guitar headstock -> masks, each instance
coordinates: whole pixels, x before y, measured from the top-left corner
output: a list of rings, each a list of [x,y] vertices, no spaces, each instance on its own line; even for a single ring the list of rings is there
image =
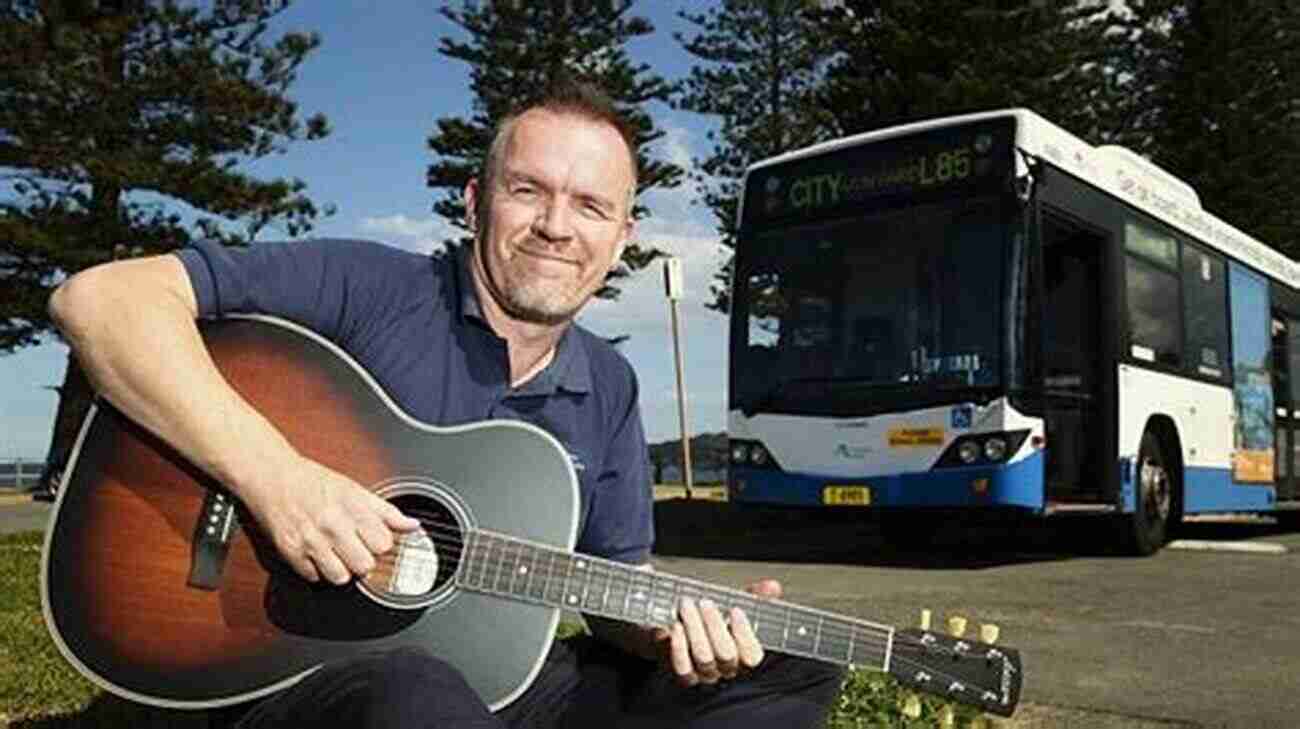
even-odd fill
[[[900,630],[895,635],[888,671],[901,685],[1002,716],[1011,716],[1019,700],[1022,680],[1021,664],[1018,650],[994,645],[999,632],[997,625],[986,624],[980,627],[980,639],[965,638],[966,620],[960,617],[949,618],[947,634],[929,629],[929,611],[923,611],[922,628]]]

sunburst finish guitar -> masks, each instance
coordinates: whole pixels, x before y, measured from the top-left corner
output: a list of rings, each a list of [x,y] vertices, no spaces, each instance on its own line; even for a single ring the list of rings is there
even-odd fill
[[[156,706],[199,709],[238,703],[294,683],[326,662],[384,648],[418,644],[458,667],[489,706],[499,709],[524,691],[542,665],[562,608],[640,624],[670,625],[677,599],[688,595],[746,609],[761,644],[771,650],[887,672],[908,686],[1001,715],[1012,714],[1023,680],[1016,650],[923,630],[906,630],[830,613],[574,553],[579,510],[577,480],[566,452],[552,436],[529,424],[501,420],[453,428],[436,428],[403,414],[366,372],[327,340],[290,323],[268,318],[236,318],[203,325],[203,339],[224,377],[304,454],[364,484],[423,522],[425,529],[406,535],[367,577],[345,586],[307,583],[290,570],[234,498],[165,444],[101,402],[86,420],[47,532],[42,565],[42,596],[48,629],[65,657],[92,681],[120,696]]]

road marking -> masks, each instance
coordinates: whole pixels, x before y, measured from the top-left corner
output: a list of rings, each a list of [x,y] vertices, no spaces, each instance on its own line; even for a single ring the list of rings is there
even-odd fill
[[[1288,552],[1287,546],[1281,544],[1266,542],[1225,541],[1197,540],[1184,540],[1171,541],[1166,547],[1170,549],[1197,551],[1231,552],[1244,553],[1273,554],[1283,554]]]

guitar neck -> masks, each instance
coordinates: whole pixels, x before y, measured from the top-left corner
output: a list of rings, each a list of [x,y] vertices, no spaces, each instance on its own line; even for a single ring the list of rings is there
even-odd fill
[[[637,624],[666,627],[675,622],[677,602],[683,598],[713,601],[725,613],[735,606],[743,610],[763,648],[837,664],[888,671],[896,629],[892,627],[837,615],[673,575],[644,570],[622,563],[591,557],[482,530],[468,531],[456,580],[461,588]]]

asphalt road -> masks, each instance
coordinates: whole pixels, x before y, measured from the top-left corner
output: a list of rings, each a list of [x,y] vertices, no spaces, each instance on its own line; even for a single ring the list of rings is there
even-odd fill
[[[717,502],[673,500],[657,505],[659,543],[656,561],[660,570],[738,586],[764,576],[782,580],[789,600],[894,625],[915,625],[921,608],[932,609],[936,623],[952,613],[1001,626],[1001,642],[1022,650],[1025,671],[1024,706],[1011,728],[1168,729],[1178,728],[1293,729],[1300,721],[1300,533],[1259,522],[1194,524],[1184,536],[1224,548],[1239,543],[1277,545],[1290,550],[1281,554],[1169,549],[1146,559],[1119,556],[1104,546],[1111,533],[1098,521],[1040,522],[1018,525],[970,525],[956,522],[936,535],[938,545],[904,551],[887,546],[877,525],[847,514],[797,515],[739,511]],[[0,500],[0,533],[44,527],[49,505]]]
[[[43,502],[34,502],[25,496],[19,497],[11,490],[0,490],[0,534],[43,530],[48,520],[51,504]]]
[[[936,624],[951,613],[1001,626],[1001,642],[1021,649],[1025,674],[1023,700],[1035,705],[1029,713],[1047,716],[1042,727],[1229,727],[1233,729],[1295,729],[1300,723],[1300,533],[1262,522],[1196,523],[1181,536],[1224,550],[1243,543],[1280,546],[1290,551],[1280,554],[1167,549],[1150,558],[1125,557],[1106,547],[1110,525],[1092,520],[952,527],[937,535],[940,545],[903,552],[886,547],[877,526],[848,518],[735,515],[718,504],[668,502],[660,504],[659,569],[738,586],[764,576],[782,580],[788,599],[832,611],[898,625],[916,625],[921,607],[933,610]],[[744,540],[720,536],[748,533]]]

